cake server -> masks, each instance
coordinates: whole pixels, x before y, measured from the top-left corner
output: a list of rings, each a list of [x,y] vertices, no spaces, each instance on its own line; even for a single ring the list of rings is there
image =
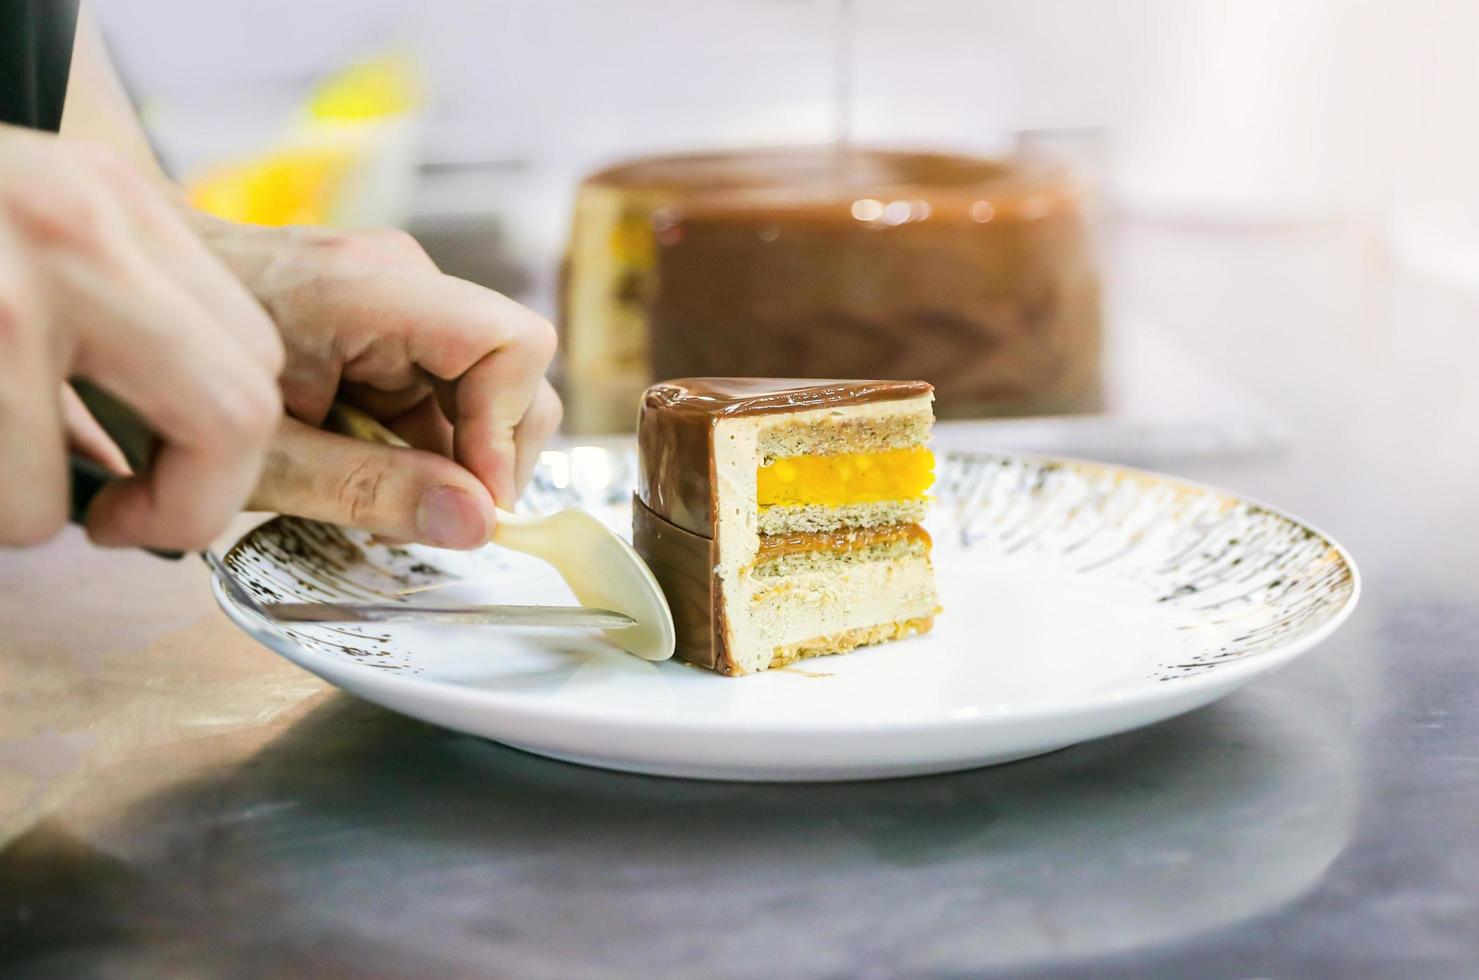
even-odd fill
[[[258,604],[263,614],[280,623],[417,623],[572,628],[629,629],[638,624],[629,617],[611,610],[579,606],[477,605],[449,607],[424,607],[393,603],[306,603],[272,602]]]
[[[479,605],[447,607],[424,607],[398,603],[261,602],[245,589],[220,557],[208,550],[200,554],[232,600],[240,607],[277,623],[415,623],[573,628],[627,629],[637,625],[631,618],[611,610],[577,606]]]
[[[650,570],[630,544],[588,512],[572,508],[541,516],[518,515],[499,509],[491,543],[536,557],[554,566],[582,605],[615,611],[635,620],[635,627],[608,630],[607,637],[616,646],[645,660],[658,661],[669,659],[675,651],[676,633],[668,601]],[[367,414],[341,403],[334,403],[328,421],[336,430],[365,440],[405,448],[407,444]]]

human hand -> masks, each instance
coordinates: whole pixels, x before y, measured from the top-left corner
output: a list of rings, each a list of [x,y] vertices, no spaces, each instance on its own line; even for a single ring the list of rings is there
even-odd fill
[[[111,150],[0,124],[0,502],[0,545],[44,542],[62,526],[68,513],[68,441],[116,466],[118,461],[64,381],[84,377],[126,403],[152,427],[161,442],[148,472],[116,480],[96,497],[87,516],[88,533],[98,544],[195,550],[207,546],[239,509],[256,482],[282,406],[274,378],[283,365],[283,349],[270,319],[256,301],[195,236],[157,189]]]
[[[559,425],[562,408],[544,373],[555,350],[555,333],[547,321],[498,293],[441,273],[410,236],[398,231],[352,232],[313,228],[261,229],[198,216],[194,223],[212,249],[230,265],[278,323],[288,352],[281,385],[287,411],[251,506],[365,528],[387,537],[467,549],[485,544],[495,526],[494,504],[511,510],[537,462],[540,447]],[[357,441],[318,429],[335,399],[342,399],[382,422],[414,448],[396,448]]]

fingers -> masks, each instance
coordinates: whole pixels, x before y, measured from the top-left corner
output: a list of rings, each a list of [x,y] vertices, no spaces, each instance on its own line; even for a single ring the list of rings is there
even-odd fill
[[[280,378],[280,382],[285,412],[291,416],[313,425],[321,425],[330,411],[341,379],[341,366],[333,355],[314,350],[305,350],[300,344],[292,353]]]
[[[54,536],[67,520],[69,493],[63,431],[56,396],[49,385],[33,385],[13,374],[0,381],[0,456],[6,463],[0,470],[0,498],[5,504],[4,513],[0,513],[0,545],[24,546],[42,543]]]
[[[61,409],[67,435],[68,446],[73,451],[89,458],[116,474],[125,475],[130,474],[130,468],[122,451],[92,415],[72,387],[64,383],[61,387]]]
[[[88,515],[88,529],[98,543],[194,549],[206,545],[225,526],[254,485],[281,406],[274,376],[283,361],[280,341],[265,314],[191,236],[151,186],[108,150],[42,136],[7,139],[0,155],[0,233],[14,261],[0,261],[0,269],[24,269],[20,287],[34,308],[26,323],[14,316],[16,331],[2,331],[13,348],[3,360],[10,379],[2,423],[14,445],[3,446],[7,479],[34,479],[33,488],[18,488],[20,534],[37,534],[65,509],[66,419],[78,445],[117,465],[116,450],[60,384],[64,377],[86,378],[134,410],[162,440],[148,472],[112,484],[96,497]],[[36,518],[27,509],[34,500],[45,511]]]
[[[315,425],[322,423],[336,394],[387,424],[413,444],[434,452],[447,452],[480,480],[501,506],[513,507],[520,483],[530,477],[539,446],[558,422],[560,408],[542,378],[555,350],[555,333],[547,321],[505,296],[439,272],[412,238],[400,232],[348,232],[299,229],[277,235],[270,250],[276,257],[259,256],[249,264],[252,288],[282,326],[292,353],[282,386],[289,415]],[[424,394],[433,391],[441,410],[439,418]],[[447,422],[453,427],[450,447],[447,442]],[[261,242],[246,251],[262,253]]]
[[[288,417],[281,422],[259,484],[249,506],[365,529],[385,538],[414,541],[445,548],[472,549],[487,543],[494,526],[494,504],[487,490],[471,473],[447,458],[423,450],[378,445],[319,430]]]
[[[563,416],[563,406],[552,386],[545,380],[540,386],[528,411],[515,430],[516,466],[515,472],[517,492],[521,494],[528,484],[538,463],[541,449],[558,428]]]
[[[448,317],[440,334],[424,330],[413,339],[412,351],[418,362],[439,378],[456,379],[454,423],[454,457],[485,482],[502,508],[514,509],[520,489],[532,472],[534,452],[528,461],[520,460],[518,430],[535,403],[536,395],[548,390],[522,441],[530,447],[542,443],[559,421],[559,402],[543,377],[557,347],[553,326],[533,312],[500,294],[445,276]],[[474,353],[477,359],[468,366],[463,362]]]
[[[391,412],[405,401],[405,393],[383,393],[371,390],[361,392],[359,386],[346,386],[345,401],[369,413],[413,447],[449,457],[454,457],[454,428],[443,412],[440,400],[429,392],[407,410]],[[514,430],[516,460],[515,469],[516,492],[523,493],[538,463],[540,451],[557,429],[563,415],[563,407],[557,394],[547,381],[542,381],[528,410]],[[448,384],[446,388],[455,400],[456,385]]]
[[[88,515],[88,531],[96,543],[111,546],[147,546],[191,550],[206,547],[227,524],[255,485],[281,406],[272,375],[221,331],[198,329],[210,316],[194,299],[145,267],[130,275],[131,293],[108,295],[109,317],[103,318],[101,310],[85,312],[78,321],[89,324],[75,364],[76,373],[97,383],[141,416],[162,440],[147,473],[110,485],[96,497]]]
[[[278,414],[273,403],[218,397],[212,403],[197,391],[187,395],[195,409],[217,420],[217,430],[177,426],[178,417],[146,412],[166,437],[157,450],[147,472],[111,483],[95,497],[87,515],[87,530],[94,543],[106,546],[147,546],[183,550],[199,550],[209,546],[230,521],[257,482],[271,422]]]
[[[537,315],[497,294],[481,290],[484,299],[470,315],[468,330],[482,329],[487,352],[457,379],[454,439],[454,457],[488,485],[501,507],[513,509],[518,495],[517,442],[515,433],[545,382],[543,374],[553,356],[556,342],[552,326]]]
[[[344,379],[387,391],[412,387],[428,375],[456,383],[454,411],[447,413],[455,424],[454,457],[488,486],[500,506],[512,508],[517,497],[516,430],[532,404],[556,347],[553,326],[530,310],[500,294],[420,266],[382,270],[375,275],[332,281],[318,299],[323,317],[357,339],[345,341]]]
[[[19,546],[38,544],[51,538],[67,520],[68,491],[63,429],[57,389],[47,353],[35,333],[13,321],[28,314],[6,304],[5,282],[0,279],[0,361],[8,369],[0,374],[0,481],[0,545]]]

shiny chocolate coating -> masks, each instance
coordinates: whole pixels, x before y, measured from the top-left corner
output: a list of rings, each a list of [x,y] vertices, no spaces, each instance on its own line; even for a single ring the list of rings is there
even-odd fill
[[[649,566],[668,600],[676,631],[676,655],[687,662],[723,673],[735,673],[735,666],[729,654],[723,627],[723,595],[713,571],[717,563],[717,545],[713,539],[693,534],[662,519],[633,497],[633,545]]]

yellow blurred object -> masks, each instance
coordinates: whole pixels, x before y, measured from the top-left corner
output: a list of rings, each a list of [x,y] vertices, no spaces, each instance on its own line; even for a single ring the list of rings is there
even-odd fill
[[[326,80],[315,92],[309,104],[309,113],[315,120],[357,121],[407,113],[419,107],[421,100],[420,85],[412,62],[404,56],[387,55],[351,67]]]
[[[652,231],[652,223],[649,216],[641,214],[626,215],[612,228],[610,242],[611,251],[616,260],[638,271],[648,271],[656,265],[656,244]]]
[[[368,216],[376,224],[404,209],[412,143],[407,140],[404,121],[421,105],[421,90],[413,63],[404,56],[389,55],[356,64],[328,78],[312,94],[294,130],[284,138],[282,145],[257,156],[229,162],[203,172],[186,183],[187,195],[193,207],[225,219],[264,225],[353,223]]]
[[[278,226],[289,224],[324,224],[331,221],[338,187],[351,162],[351,154],[345,150],[312,148],[285,151],[259,159],[216,169],[189,183],[186,194],[195,208],[225,219],[255,224]]]

